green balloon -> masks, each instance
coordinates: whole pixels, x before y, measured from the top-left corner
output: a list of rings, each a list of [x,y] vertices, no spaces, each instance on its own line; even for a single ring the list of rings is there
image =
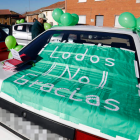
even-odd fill
[[[55,10],[54,8],[52,15],[53,19],[57,22],[60,22],[60,19],[61,15],[65,14],[64,13],[61,9],[57,8]]]
[[[58,26],[63,26],[62,23],[59,23]]]
[[[64,25],[60,24],[58,25],[51,26],[54,27],[59,27]]]
[[[19,51],[24,47],[21,45],[19,45],[15,47],[14,50]]]
[[[61,16],[60,20],[63,26],[70,26],[73,21],[73,16],[69,13],[65,13]]]
[[[15,22],[18,24],[21,22],[18,20]]]
[[[20,23],[24,23],[25,22],[23,18],[22,20],[21,18]]]
[[[12,58],[13,57],[11,52],[9,52],[8,59]]]
[[[15,37],[10,35],[11,36],[7,36],[5,40],[5,43],[8,49],[11,49],[15,47],[16,45],[16,41]]]
[[[140,31],[140,17],[138,18],[137,19],[137,30]]]
[[[54,27],[59,27],[59,25],[53,25],[55,26],[51,26]]]
[[[54,34],[53,37],[57,37],[61,34]]]
[[[44,23],[44,29],[47,30],[51,28],[52,26],[52,25],[48,23]]]
[[[73,16],[73,20],[71,24],[72,25],[76,25],[77,24],[79,20],[79,16],[77,14],[73,13],[74,14],[70,14]]]
[[[128,12],[126,12],[122,13],[119,17],[119,24],[124,27],[128,28],[132,28],[136,27],[136,19],[132,13]]]

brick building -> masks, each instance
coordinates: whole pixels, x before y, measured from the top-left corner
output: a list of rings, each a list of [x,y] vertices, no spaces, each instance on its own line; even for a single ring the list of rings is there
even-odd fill
[[[49,6],[41,8],[37,10],[26,13],[23,15],[26,15],[26,18],[27,22],[33,22],[33,19],[36,18],[37,19],[39,14],[42,13],[44,13],[48,19],[48,21],[46,22],[52,23],[54,25],[58,24],[53,20],[52,15],[52,11],[56,8],[61,8],[65,13],[65,1],[61,1],[56,3],[55,3]]]
[[[26,12],[23,14],[21,15],[25,17],[25,21],[29,22],[28,21],[27,17],[28,19],[28,16],[27,15],[31,12]]]
[[[39,14],[42,12],[40,11],[42,8],[39,9],[34,11],[29,12],[26,14],[26,18],[27,22],[33,22],[33,19],[37,19]]]
[[[25,16],[20,15],[20,14],[13,11],[11,11],[8,9],[0,9],[0,24],[11,25],[15,24],[16,20],[25,19]]]
[[[14,25],[15,24],[17,20],[25,19],[25,16],[23,16],[20,14],[16,12],[12,11],[10,11],[11,13],[11,25]]]
[[[1,24],[10,25],[11,23],[11,13],[9,9],[4,9],[0,10],[0,22]]]
[[[42,8],[44,9],[40,11],[43,12],[48,20],[46,21],[49,23],[53,25],[57,25],[58,23],[53,19],[52,14],[53,10],[57,8],[62,9],[65,14],[65,1],[62,1],[55,3],[45,8]]]
[[[118,18],[121,13],[126,12],[130,12],[135,15],[136,18],[140,17],[140,0],[65,0],[66,4],[66,12],[78,14],[80,19],[79,22],[79,23],[91,25],[101,26],[118,27],[120,26],[118,22]]]

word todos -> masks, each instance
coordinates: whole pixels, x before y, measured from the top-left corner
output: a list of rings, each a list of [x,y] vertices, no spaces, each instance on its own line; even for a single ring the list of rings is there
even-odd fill
[[[75,59],[78,61],[83,61],[83,60],[85,57],[88,51],[88,50],[87,48],[84,54],[81,53],[77,54],[76,53]],[[106,61],[105,65],[110,66],[110,67],[115,65],[114,61],[116,61],[114,59],[110,58],[106,58],[105,61]],[[100,59],[99,56],[95,55],[92,55],[90,58],[91,63],[98,63]],[[60,57],[56,56],[53,56],[57,53],[58,45],[54,50],[50,56],[50,58],[54,58],[57,59]],[[62,58],[65,59],[66,59],[70,58],[71,54],[70,52],[65,52],[62,54]]]

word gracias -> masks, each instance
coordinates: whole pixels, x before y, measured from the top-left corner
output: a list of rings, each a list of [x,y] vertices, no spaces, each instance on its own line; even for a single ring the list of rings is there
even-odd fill
[[[105,102],[105,104],[110,105],[108,106],[104,105],[104,109],[105,108],[112,111],[118,111],[119,109],[119,108],[116,104],[120,104],[121,103],[116,100],[112,99],[106,99]],[[87,95],[85,101],[86,99],[86,103],[90,105],[96,106],[100,106],[100,97],[96,95]],[[24,78],[28,75],[36,76],[34,77],[39,76],[34,74],[29,73],[29,74],[24,75],[20,78],[14,81],[14,83],[21,85],[24,85],[30,81]],[[45,92],[50,93],[53,88],[55,88],[54,84],[50,83],[46,83],[44,84],[38,89]],[[70,92],[70,90],[66,88],[56,88],[54,92],[55,94],[55,95],[63,97],[64,97],[66,96],[62,95],[59,93],[58,92],[62,90],[64,91],[65,89],[65,92]],[[74,96],[80,88],[76,88],[71,94],[69,97],[69,99],[76,101],[80,101],[79,102],[83,101],[83,99],[75,99]],[[37,84],[41,84],[44,82],[39,82],[39,80],[36,80],[36,81],[29,85],[29,87],[33,87],[32,86]],[[113,102],[115,103],[114,105]],[[91,101],[92,99],[92,103]]]

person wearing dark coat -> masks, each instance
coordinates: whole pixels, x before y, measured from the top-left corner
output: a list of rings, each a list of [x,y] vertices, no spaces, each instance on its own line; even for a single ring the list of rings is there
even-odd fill
[[[33,25],[31,30],[32,34],[32,39],[33,39],[43,32],[45,31],[44,26],[43,22],[44,24],[44,20],[48,20],[47,19],[43,13],[42,13],[38,15],[38,20],[35,21]]]

